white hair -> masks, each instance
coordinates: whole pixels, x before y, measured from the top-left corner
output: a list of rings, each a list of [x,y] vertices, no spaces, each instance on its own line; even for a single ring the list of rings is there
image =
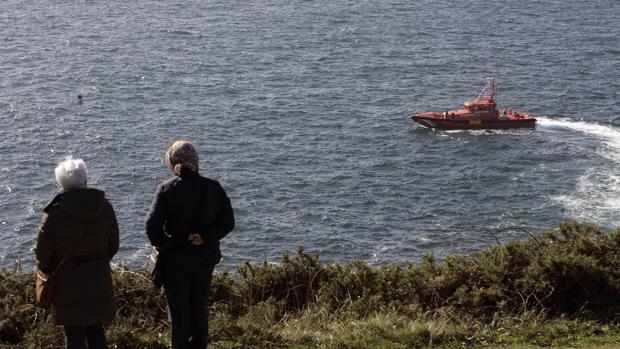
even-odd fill
[[[59,163],[55,169],[55,175],[57,183],[61,188],[66,190],[80,188],[86,188],[88,174],[85,162],[81,159],[75,159],[71,156],[69,156]]]

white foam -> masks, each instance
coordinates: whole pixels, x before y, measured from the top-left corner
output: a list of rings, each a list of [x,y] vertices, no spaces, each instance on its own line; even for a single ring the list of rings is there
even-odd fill
[[[569,195],[560,195],[551,197],[551,200],[560,204],[565,207],[571,217],[577,219],[605,225],[620,226],[620,216],[618,212],[620,208],[620,176],[618,176],[620,160],[620,128],[614,126],[567,119],[553,119],[539,116],[538,121],[539,126],[561,128],[577,131],[602,143],[595,152],[604,159],[610,160],[612,163],[605,163],[598,167],[589,169],[577,179],[575,192]]]
[[[616,191],[612,194],[603,192],[593,196],[583,192],[578,192],[567,195],[550,196],[551,201],[561,205],[565,208],[567,214],[567,218],[575,219],[579,221],[594,223],[610,227],[616,227],[620,226],[620,218],[617,213],[620,208],[620,193]],[[609,195],[614,197],[605,197],[605,194]]]
[[[495,134],[502,133],[500,130],[484,129],[456,129],[452,130],[437,130],[443,133],[450,134],[466,134],[478,136],[479,135],[491,135]]]
[[[552,119],[544,117],[538,117],[537,120],[538,125],[544,127],[553,127],[566,128],[578,131],[582,133],[596,137],[606,141],[607,144],[620,151],[620,128],[610,125],[605,125],[581,121],[575,121],[563,118],[559,119]]]

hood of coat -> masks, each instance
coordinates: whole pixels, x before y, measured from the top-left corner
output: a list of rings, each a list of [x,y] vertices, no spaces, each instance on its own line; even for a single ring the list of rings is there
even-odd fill
[[[57,207],[65,211],[77,219],[83,221],[91,220],[99,215],[103,210],[105,203],[105,193],[99,190],[90,188],[84,189],[72,189],[59,193],[45,209],[46,212],[53,207]]]

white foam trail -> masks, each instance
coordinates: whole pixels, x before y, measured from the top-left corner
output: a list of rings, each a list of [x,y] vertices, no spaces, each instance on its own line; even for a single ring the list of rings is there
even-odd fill
[[[568,210],[572,217],[605,225],[620,226],[620,217],[617,213],[620,206],[620,176],[616,175],[620,161],[620,128],[614,126],[567,119],[552,119],[544,117],[538,117],[538,125],[542,127],[553,127],[573,130],[601,141],[602,145],[597,152],[602,158],[612,161],[597,168],[589,169],[577,179],[576,191],[570,195],[562,195],[551,197],[552,200],[563,205]]]
[[[544,117],[537,117],[537,125],[544,127],[555,127],[566,128],[582,132],[587,135],[591,135],[599,138],[605,140],[608,145],[620,150],[620,128],[609,125],[605,125],[580,121],[575,121],[568,119],[552,119]]]

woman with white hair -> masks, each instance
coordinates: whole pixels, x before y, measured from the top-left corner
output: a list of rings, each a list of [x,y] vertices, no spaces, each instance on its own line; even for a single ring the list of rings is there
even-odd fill
[[[87,187],[87,169],[83,160],[69,157],[59,163],[55,170],[56,180],[61,190],[45,208],[39,228],[35,250],[38,270],[52,279],[53,293],[51,308],[55,323],[64,326],[67,349],[86,348],[86,341],[90,349],[107,348],[103,324],[111,321],[115,315],[116,307],[111,276],[110,261],[119,249],[119,231],[114,211],[102,191]]]
[[[219,241],[233,229],[235,223],[230,201],[224,190],[217,181],[201,176],[198,171],[198,155],[193,145],[186,141],[176,141],[168,149],[165,159],[166,164],[174,176],[160,185],[146,223],[146,232],[152,245],[159,249],[163,274],[163,282],[171,320],[173,349],[203,349],[207,347],[208,323],[208,313],[207,309],[212,275],[215,266],[222,258]]]

